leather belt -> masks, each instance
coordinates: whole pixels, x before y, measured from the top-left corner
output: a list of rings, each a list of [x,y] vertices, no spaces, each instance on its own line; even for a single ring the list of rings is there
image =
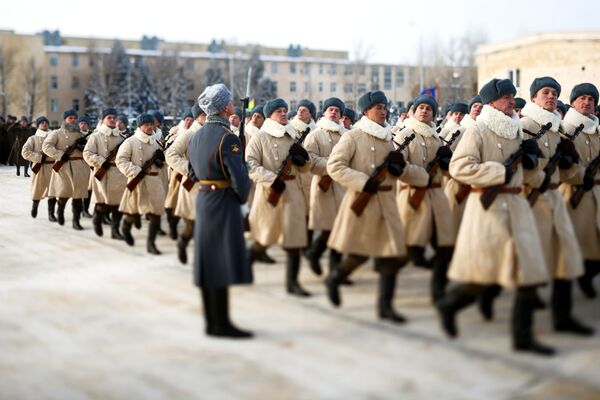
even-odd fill
[[[378,187],[377,191],[380,192],[387,192],[392,190],[392,186],[390,185],[382,185]]]
[[[225,180],[200,180],[199,183],[199,191],[212,191],[229,188],[231,186],[229,181]]]
[[[83,160],[83,157],[79,156],[75,156],[73,157],[69,157],[70,162],[72,160]]]
[[[280,178],[284,181],[292,180],[296,179],[296,176],[294,175],[284,175]]]
[[[425,188],[426,189],[441,188],[441,183],[431,183],[430,185]],[[422,189],[425,187],[421,187],[409,185],[402,185],[401,188],[404,189],[408,188],[411,189]]]
[[[50,161],[47,160],[42,163],[44,164],[54,164],[55,162],[54,160]]]
[[[548,187],[549,190],[555,190],[559,188],[560,184],[561,183],[551,183]]]
[[[157,176],[160,174],[157,172],[147,172],[146,175],[149,176]]]
[[[517,194],[521,193],[522,189],[519,187],[504,187],[500,189],[499,193],[510,194]],[[481,193],[485,192],[488,188],[471,188],[471,192]]]

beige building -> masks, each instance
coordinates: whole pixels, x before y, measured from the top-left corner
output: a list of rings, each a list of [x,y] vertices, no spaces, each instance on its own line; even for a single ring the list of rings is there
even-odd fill
[[[479,87],[493,78],[510,78],[517,88],[517,96],[529,100],[529,88],[534,78],[544,76],[552,76],[561,84],[562,88],[560,99],[564,102],[568,103],[570,91],[577,83],[588,82],[600,85],[600,32],[578,32],[544,33],[527,36],[501,43],[480,46],[476,54]]]
[[[77,37],[61,37],[59,32],[45,32],[34,35],[24,35],[9,31],[0,31],[0,50],[8,67],[0,74],[6,78],[0,92],[4,92],[3,101],[0,113],[23,114],[36,116],[44,114],[48,116],[53,126],[59,124],[64,110],[72,107],[83,113],[85,108],[84,95],[92,74],[91,61],[110,54],[114,39],[97,39]],[[285,99],[293,110],[301,99],[307,98],[314,101],[318,109],[324,100],[333,96],[341,98],[350,107],[355,109],[358,97],[369,90],[383,90],[390,99],[403,105],[419,92],[419,67],[405,65],[375,64],[351,61],[346,51],[313,50],[290,45],[288,49],[260,47],[260,58],[264,65],[264,77],[271,79],[276,85],[278,97]],[[137,58],[144,58],[151,67],[158,65],[161,59],[176,56],[178,65],[183,67],[186,83],[185,97],[191,105],[204,87],[203,78],[209,65],[218,65],[225,82],[236,90],[239,94],[245,92],[246,78],[240,66],[246,64],[254,47],[213,42],[209,44],[175,43],[144,37],[141,41],[121,40],[123,46],[132,63]],[[440,105],[454,99],[467,99],[472,95],[473,87],[457,78],[469,75],[463,68],[448,68],[444,76],[455,76],[447,82],[438,83]],[[431,72],[425,67],[425,76],[432,76]],[[432,82],[425,82],[425,86],[433,86]],[[434,73],[439,74],[439,66]],[[123,90],[131,90],[124,85]]]

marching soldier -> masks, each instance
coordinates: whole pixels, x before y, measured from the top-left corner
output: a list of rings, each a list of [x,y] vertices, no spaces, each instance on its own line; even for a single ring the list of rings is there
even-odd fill
[[[20,168],[24,167],[24,177],[30,177],[28,170],[29,163],[22,156],[22,148],[25,143],[32,134],[32,129],[26,116],[22,116],[19,122],[12,125],[8,128],[8,134],[11,140],[12,144],[10,152],[9,162],[16,166],[16,175],[20,177]]]
[[[88,195],[88,185],[90,173],[90,169],[83,159],[82,151],[86,143],[86,137],[80,132],[77,122],[77,112],[71,108],[63,113],[64,120],[60,128],[51,132],[42,143],[42,151],[50,158],[63,163],[58,172],[53,170],[50,181],[48,195],[58,198],[57,219],[59,225],[64,225],[64,211],[69,198],[72,198],[72,208],[73,218],[72,225],[75,230],[82,230],[83,228],[80,224],[80,219],[83,208],[83,201]]]
[[[234,108],[234,113],[229,116],[230,128],[231,131],[235,134],[239,136],[239,130],[241,122],[242,114],[242,110],[239,106]]]
[[[151,114],[144,113],[138,117],[138,127],[133,136],[125,140],[119,148],[116,158],[116,164],[121,173],[126,176],[128,185],[137,180],[141,172],[145,172],[141,179],[131,191],[128,187],[124,192],[118,210],[126,215],[123,221],[122,233],[127,244],[133,247],[134,239],[131,233],[132,225],[140,215],[147,214],[150,219],[147,242],[147,251],[151,254],[161,254],[154,243],[159,229],[161,216],[164,211],[164,202],[166,195],[160,172],[164,165],[164,154],[154,135],[155,120]]]
[[[305,297],[310,295],[298,282],[300,267],[300,251],[307,246],[307,221],[301,183],[298,178],[299,173],[309,171],[311,166],[308,153],[297,141],[299,137],[297,131],[287,125],[287,103],[281,99],[274,99],[266,103],[263,108],[266,119],[259,132],[254,135],[246,150],[246,159],[250,173],[250,178],[257,184],[249,218],[251,233],[254,242],[249,251],[250,264],[256,260],[257,255],[264,251],[268,246],[279,243],[285,251],[287,256],[286,279],[286,287],[289,294]],[[279,168],[288,155],[291,155],[292,166],[278,175]],[[275,205],[267,199],[276,194],[280,196]]]
[[[469,101],[468,108],[468,114],[464,116],[460,124],[466,128],[467,128],[475,124],[476,119],[482,111],[483,105],[481,98],[478,94]]]
[[[344,113],[341,119],[341,123],[343,124],[345,130],[349,130],[352,129],[352,125],[355,123],[356,115],[355,113],[352,109],[345,107],[343,113]]]
[[[543,126],[551,122],[551,127],[540,140],[540,146],[543,156],[540,160],[538,169],[543,170],[558,151],[560,156],[557,168],[545,177],[543,186],[535,189],[543,192],[534,202],[532,207],[550,276],[553,278],[552,293],[552,315],[555,331],[570,332],[582,335],[591,335],[595,331],[581,323],[572,316],[572,280],[583,274],[583,259],[578,245],[574,227],[568,214],[564,200],[558,190],[561,175],[565,177],[571,177],[577,172],[578,154],[571,140],[560,137],[559,131],[561,119],[560,114],[556,111],[557,101],[561,91],[561,85],[552,77],[541,77],[534,80],[530,88],[531,101],[522,108],[521,124],[524,130],[534,133],[539,131]]]
[[[521,112],[524,107],[525,107],[526,103],[526,100],[522,98],[518,97],[516,97],[515,100],[515,105],[514,110],[520,119],[522,116]]]
[[[396,282],[397,272],[406,264],[406,252],[403,226],[398,222],[400,219],[395,194],[396,180],[400,177],[411,177],[401,152],[394,151],[391,128],[386,122],[388,100],[382,91],[364,93],[359,100],[359,106],[363,115],[351,131],[345,132],[330,154],[327,163],[327,172],[333,179],[347,189],[334,222],[327,246],[344,255],[339,267],[332,270],[325,281],[329,299],[334,306],[339,306],[341,302],[339,287],[349,275],[370,257],[374,257],[376,269],[379,273],[379,289],[377,310],[379,318],[399,323],[405,322],[405,318],[394,310],[392,306]],[[360,192],[370,193],[372,197],[359,217],[352,209],[352,205]],[[385,159],[389,160],[388,173],[382,183],[378,184],[371,174]]]
[[[237,328],[231,321],[229,315],[228,287],[231,285],[252,283],[252,272],[246,258],[241,206],[246,200],[250,186],[250,182],[244,161],[240,139],[230,131],[228,117],[233,111],[232,94],[223,84],[217,84],[206,88],[198,99],[198,103],[207,114],[206,123],[197,134],[192,134],[189,144],[190,168],[189,173],[197,183],[198,189],[196,204],[196,214],[201,223],[195,225],[195,243],[194,282],[200,288],[206,322],[206,334],[211,336],[235,338],[251,338],[253,333]]]
[[[93,216],[89,212],[89,208],[91,201],[91,196],[93,188],[93,174],[90,173],[89,177],[88,186],[88,192],[87,196],[83,200],[83,205],[82,216],[86,218],[90,218]],[[79,129],[81,134],[86,135],[90,132],[91,122],[90,118],[86,115],[83,115],[78,118],[78,123]],[[90,165],[91,171],[93,169]]]
[[[129,122],[127,116],[121,114],[117,116],[117,129],[119,130],[119,134],[127,139],[132,133],[129,127],[128,128]]]
[[[448,201],[442,187],[443,172],[447,172],[452,152],[439,137],[433,122],[438,106],[434,98],[430,96],[419,96],[414,101],[414,115],[405,121],[405,126],[396,136],[396,142],[400,143],[412,134],[416,137],[403,151],[404,157],[411,167],[415,177],[414,182],[406,181],[400,185],[397,198],[401,220],[405,230],[406,244],[409,255],[416,265],[426,265],[424,253],[428,243],[432,243],[436,251],[432,267],[431,295],[434,302],[442,296],[447,282],[446,274],[452,254],[455,235],[453,220]],[[437,159],[437,166],[433,169],[430,164]]]
[[[42,143],[50,132],[48,128],[50,122],[45,116],[41,116],[36,119],[35,124],[37,128],[35,135],[28,138],[23,147],[22,152],[22,157],[26,160],[32,162],[32,169],[33,177],[31,181],[31,193],[32,203],[31,216],[36,219],[40,200],[48,196],[48,189],[52,172],[52,167],[54,160],[46,157],[42,150]],[[51,222],[56,222],[55,211],[56,199],[53,197],[48,197],[48,217]]]
[[[595,172],[591,169],[592,163],[600,164],[600,138],[598,118],[594,115],[595,107],[598,103],[599,95],[598,89],[592,83],[582,83],[574,87],[570,95],[571,107],[567,112],[562,123],[563,134],[571,135],[580,124],[584,125],[582,133],[575,138],[573,143],[579,156],[579,162],[576,166],[577,172],[570,178],[565,178],[560,190],[568,204],[567,209],[575,227],[576,236],[584,258],[584,275],[579,278],[579,285],[584,294],[589,298],[596,298],[596,291],[592,283],[594,277],[600,273],[600,177],[598,167]],[[573,195],[580,187],[584,192],[578,204],[573,204]]]
[[[327,160],[333,148],[339,141],[344,130],[340,120],[346,107],[341,99],[333,97],[323,101],[323,117],[318,121],[316,130],[310,132],[305,141],[305,147],[311,158],[313,178],[310,193],[310,206],[308,228],[313,231],[320,231],[319,235],[306,250],[305,255],[310,262],[311,269],[320,276],[322,272],[319,259],[327,248],[327,244],[334,221],[336,215],[345,193],[344,187],[337,182],[333,182],[331,178],[327,173]],[[330,268],[336,268],[341,260],[341,254],[334,250],[330,251]]]
[[[102,118],[100,127],[90,136],[83,152],[83,156],[88,165],[94,168],[92,178],[92,188],[96,202],[93,217],[94,232],[99,236],[103,235],[102,223],[105,215],[110,212],[112,216],[111,223],[111,239],[124,240],[119,230],[122,217],[119,207],[121,199],[125,190],[126,180],[125,176],[117,169],[115,160],[117,151],[125,139],[117,128],[117,112],[113,107],[102,110]],[[99,180],[93,175],[102,174]]]
[[[436,303],[444,330],[451,337],[455,337],[457,333],[455,318],[458,311],[473,303],[477,295],[482,293],[488,285],[498,284],[507,287],[515,287],[517,292],[512,315],[512,336],[514,350],[529,351],[539,354],[548,355],[555,353],[553,349],[538,342],[533,336],[533,320],[536,292],[536,287],[548,281],[548,274],[542,249],[533,214],[527,200],[520,195],[524,179],[523,168],[534,169],[541,153],[535,139],[523,140],[519,121],[513,109],[516,89],[508,79],[494,79],[484,85],[480,91],[481,100],[485,105],[475,124],[468,127],[455,151],[450,164],[450,173],[452,177],[473,187],[467,201],[448,275],[459,284],[451,289]],[[524,151],[523,162],[514,168],[505,167],[504,162],[520,148]],[[501,185],[496,201],[482,200],[482,192],[495,185]],[[536,184],[540,182],[542,174],[532,174],[529,183]]]

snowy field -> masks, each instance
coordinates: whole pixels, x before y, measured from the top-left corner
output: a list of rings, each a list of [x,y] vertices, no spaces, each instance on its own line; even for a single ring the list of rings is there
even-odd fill
[[[256,264],[254,285],[232,290],[232,312],[235,323],[256,333],[256,340],[242,342],[206,338],[198,291],[192,284],[191,268],[178,263],[174,241],[162,236],[156,243],[163,256],[148,255],[145,250],[146,224],[141,231],[134,230],[136,245],[133,249],[108,237],[97,238],[91,229],[91,219],[82,219],[83,232],[72,230],[69,204],[63,228],[47,220],[45,200],[35,220],[30,217],[29,179],[14,175],[14,167],[1,166],[0,171],[0,399],[48,399],[67,400],[90,399],[519,399],[600,399],[600,334],[584,339],[552,332],[548,311],[537,313],[536,328],[539,339],[558,348],[559,356],[547,358],[512,353],[508,334],[512,293],[506,291],[496,305],[496,321],[485,323],[474,306],[459,315],[459,340],[449,341],[440,331],[437,317],[428,298],[428,272],[409,267],[400,272],[395,307],[410,319],[403,327],[378,321],[374,313],[376,281],[372,268],[365,266],[354,276],[355,286],[342,288],[344,305],[339,311],[328,304],[321,279],[312,274],[304,260],[301,281],[314,295],[308,299],[298,299],[284,294],[284,253],[278,248],[269,249],[278,262],[275,266]],[[600,330],[600,299],[592,301],[583,298],[576,288],[577,315]]]

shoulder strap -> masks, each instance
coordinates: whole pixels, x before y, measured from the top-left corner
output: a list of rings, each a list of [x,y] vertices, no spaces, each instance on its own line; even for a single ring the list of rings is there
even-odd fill
[[[225,139],[229,134],[234,134],[230,132],[232,131],[227,130],[225,134],[222,137],[218,148],[218,152],[220,167],[223,174],[229,182],[230,179],[225,169],[225,168],[223,160],[222,151],[222,146]]]

